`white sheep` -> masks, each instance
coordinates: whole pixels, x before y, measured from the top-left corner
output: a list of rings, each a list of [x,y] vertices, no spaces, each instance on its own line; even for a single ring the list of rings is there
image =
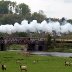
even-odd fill
[[[25,65],[20,65],[21,72],[23,71],[21,70],[25,70],[25,72],[27,72],[27,66]]]
[[[2,69],[2,70],[6,70],[6,65],[4,64],[1,65]]]
[[[16,62],[17,64],[21,64],[21,63],[18,59]]]
[[[34,60],[33,63],[34,64],[37,62]]]
[[[65,61],[65,66],[70,66],[70,62],[69,61]]]
[[[70,66],[72,66],[72,62],[70,62]]]
[[[33,64],[36,64],[38,61],[39,60],[33,60]]]

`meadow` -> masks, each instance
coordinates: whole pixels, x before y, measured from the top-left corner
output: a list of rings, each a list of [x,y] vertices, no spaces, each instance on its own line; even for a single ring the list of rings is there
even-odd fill
[[[18,62],[17,64],[16,61],[19,60],[23,66],[23,64],[27,65],[27,67],[28,71],[26,72],[72,72],[72,66],[65,66],[64,64],[65,60],[70,61],[72,61],[72,59],[68,57],[62,57],[48,56],[44,56],[34,55],[26,56],[21,53],[22,52],[10,51],[0,51],[0,72],[21,72],[19,66]],[[1,66],[1,64],[5,64],[7,66],[7,70],[6,71],[2,71]],[[33,62],[34,60],[38,60],[38,62],[34,63]]]

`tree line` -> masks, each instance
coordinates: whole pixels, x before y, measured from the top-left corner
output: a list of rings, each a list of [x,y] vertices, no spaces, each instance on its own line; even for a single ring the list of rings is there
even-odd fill
[[[44,20],[46,20],[48,23],[49,18],[46,17],[46,16],[43,11],[44,10],[39,10],[39,12],[37,12],[31,13],[31,8],[30,10],[29,6],[24,3],[18,4],[16,2],[6,1],[2,0],[1,2],[0,0],[0,25],[3,24],[3,25],[6,24],[14,24],[16,22],[21,23],[21,21],[25,19],[29,21],[27,22],[31,22],[32,20],[36,20],[40,23]],[[60,21],[60,19],[58,18],[50,18],[52,21]],[[70,19],[69,18],[68,22],[72,23],[72,20]]]
[[[24,3],[18,4],[18,6],[16,2],[6,1],[2,0],[1,2],[0,0],[0,25],[3,24],[3,25],[6,24],[14,24],[16,22],[20,23],[21,21],[25,19],[29,21],[30,22],[33,20],[38,20],[36,21],[41,22],[47,18],[45,14],[44,14],[42,10],[41,10],[38,12],[31,13],[31,11],[29,7],[29,6]]]

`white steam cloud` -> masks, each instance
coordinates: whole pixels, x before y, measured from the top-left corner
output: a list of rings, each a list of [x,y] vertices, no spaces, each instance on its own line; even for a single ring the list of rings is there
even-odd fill
[[[58,22],[54,22],[52,21],[47,23],[45,20],[40,23],[37,23],[37,20],[34,20],[28,24],[28,21],[26,20],[24,20],[20,23],[22,24],[16,23],[13,25],[5,24],[7,25],[0,25],[0,32],[5,33],[12,34],[10,33],[21,32],[40,32],[38,33],[43,32],[47,32],[45,33],[49,32],[47,33],[53,33],[53,31],[57,33],[55,34],[67,33],[72,32],[72,24],[66,22],[62,25]]]

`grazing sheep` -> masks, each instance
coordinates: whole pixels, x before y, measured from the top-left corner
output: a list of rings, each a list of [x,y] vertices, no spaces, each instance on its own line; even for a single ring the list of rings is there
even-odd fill
[[[24,72],[27,72],[27,66],[25,65],[20,65],[21,72],[24,70],[26,71]]]
[[[34,60],[33,63],[34,64],[37,62]]]
[[[16,62],[17,64],[21,64],[21,63],[18,59]]]
[[[72,62],[70,62],[70,66],[72,66]]]
[[[37,60],[35,60],[34,59],[33,64],[35,64],[39,61]]]
[[[65,61],[65,66],[70,66],[70,62],[69,61]]]
[[[1,64],[2,70],[6,70],[6,65],[2,64],[2,66]]]
[[[24,52],[22,53],[26,56],[30,56],[30,52]]]

